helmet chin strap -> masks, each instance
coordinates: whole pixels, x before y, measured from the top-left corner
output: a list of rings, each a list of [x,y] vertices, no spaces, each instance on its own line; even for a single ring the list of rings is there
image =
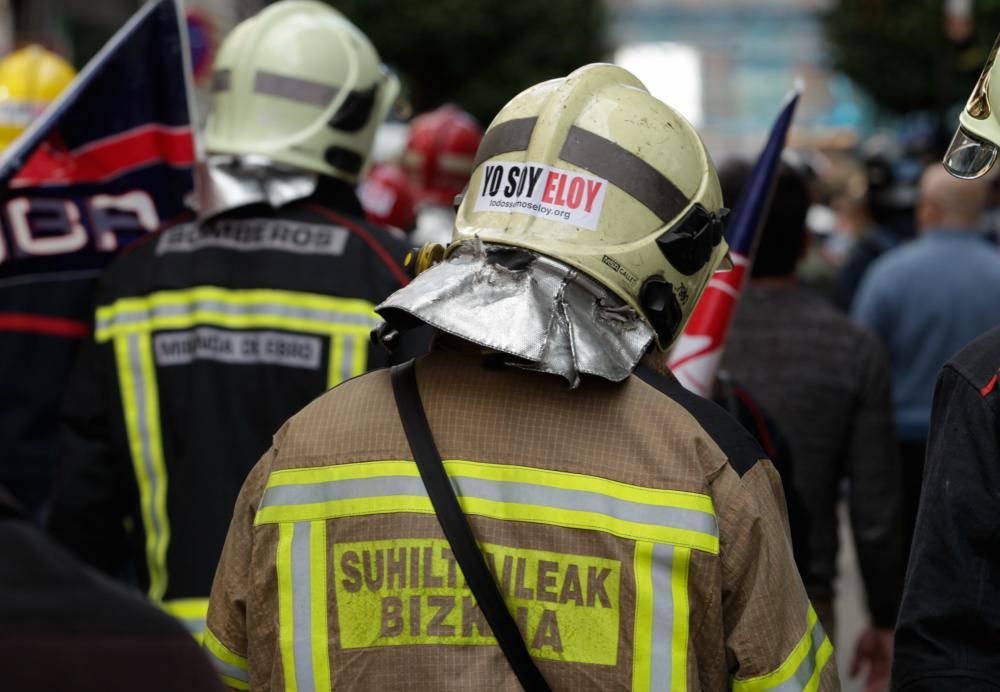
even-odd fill
[[[196,169],[197,189],[196,210],[199,221],[205,221],[226,211],[251,204],[264,203],[276,208],[311,195],[315,192],[319,178],[318,174],[277,164],[264,157],[252,155],[241,156],[213,155]]]

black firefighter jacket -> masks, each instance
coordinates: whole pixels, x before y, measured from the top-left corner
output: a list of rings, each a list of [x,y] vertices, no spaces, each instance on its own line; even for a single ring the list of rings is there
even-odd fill
[[[276,210],[261,206],[243,207],[206,222],[174,226],[135,246],[112,265],[99,287],[93,339],[85,345],[72,375],[64,411],[64,454],[52,496],[50,532],[80,557],[112,575],[134,577],[139,586],[198,634],[203,628],[207,599],[237,494],[248,471],[270,445],[272,435],[285,420],[322,392],[351,377],[387,364],[386,352],[370,344],[369,333],[379,320],[372,308],[407,281],[400,267],[407,247],[389,231],[366,223],[353,191],[341,183],[325,179],[315,196]]]
[[[895,639],[892,689],[901,692],[935,692],[1000,690],[1000,460],[1000,326],[971,343],[944,366],[936,384],[920,504]]]

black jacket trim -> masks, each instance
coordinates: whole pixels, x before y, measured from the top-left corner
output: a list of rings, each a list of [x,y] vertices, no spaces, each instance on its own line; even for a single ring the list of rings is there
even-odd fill
[[[691,392],[681,385],[676,379],[664,376],[645,366],[640,365],[634,372],[635,376],[651,387],[659,391],[689,412],[716,443],[727,457],[729,464],[741,477],[746,473],[761,459],[767,459],[766,455],[755,438],[738,423],[725,409],[713,402]]]

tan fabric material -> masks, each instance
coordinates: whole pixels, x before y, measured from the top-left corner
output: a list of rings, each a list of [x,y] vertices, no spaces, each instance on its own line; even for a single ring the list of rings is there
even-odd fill
[[[588,379],[575,391],[553,376],[489,367],[488,360],[473,354],[438,351],[417,363],[418,383],[434,436],[443,458],[571,472],[649,488],[679,490],[711,497],[720,532],[720,554],[692,548],[686,590],[689,607],[686,682],[687,689],[726,689],[731,679],[764,675],[778,668],[806,632],[808,603],[792,560],[780,482],[770,462],[763,460],[741,478],[727,462],[725,454],[686,409],[633,376],[622,385]],[[412,459],[396,410],[388,371],[378,371],[346,383],[321,397],[288,422],[275,437],[274,448],[260,460],[242,490],[213,589],[207,625],[223,644],[249,659],[251,689],[283,689],[276,572],[277,526],[252,526],[269,475],[281,469],[319,468],[366,461]],[[343,648],[341,614],[336,592],[353,578],[348,565],[333,558],[349,544],[403,539],[442,540],[443,535],[433,514],[395,513],[327,520],[329,650],[332,687],[342,689],[520,689],[498,646],[429,644]],[[591,612],[596,618],[611,608],[618,614],[617,652],[611,665],[535,658],[553,689],[631,689],[636,631],[636,541],[599,531],[474,516],[469,519],[480,543],[568,555],[560,567],[600,559],[615,562],[618,601],[604,605],[598,587]],[[540,581],[518,582],[512,574],[506,589],[544,590]],[[825,669],[820,690],[838,689],[832,662]],[[460,629],[458,602],[450,623]],[[529,620],[527,641],[539,642]],[[553,589],[567,588],[561,571]],[[562,631],[567,652],[573,632]]]

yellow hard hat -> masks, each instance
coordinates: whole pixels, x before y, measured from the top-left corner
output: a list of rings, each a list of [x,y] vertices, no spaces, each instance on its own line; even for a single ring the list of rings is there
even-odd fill
[[[977,82],[960,116],[960,124],[944,157],[943,163],[948,172],[957,177],[965,179],[974,179],[985,175],[993,166],[997,158],[1000,138],[1000,85],[994,74],[1000,39],[999,34]]]
[[[77,74],[72,66],[58,55],[38,45],[29,45],[10,54],[0,61],[0,149],[5,148],[21,134],[31,123],[70,83]]]
[[[714,165],[697,132],[679,113],[654,97],[632,73],[614,65],[594,64],[581,67],[567,77],[538,84],[519,94],[500,111],[486,132],[476,157],[474,172],[457,214],[452,246],[478,237],[483,242],[526,248],[572,266],[607,287],[638,312],[656,333],[658,346],[666,351],[681,332],[712,273],[726,262],[728,247],[722,232],[722,194]]]
[[[293,167],[337,177],[354,184],[367,165],[376,129],[382,123],[399,93],[399,81],[381,64],[379,56],[367,37],[340,13],[323,3],[311,0],[285,0],[269,6],[234,29],[224,41],[217,56],[214,71],[212,105],[205,132],[205,148],[210,154],[256,154]]]

